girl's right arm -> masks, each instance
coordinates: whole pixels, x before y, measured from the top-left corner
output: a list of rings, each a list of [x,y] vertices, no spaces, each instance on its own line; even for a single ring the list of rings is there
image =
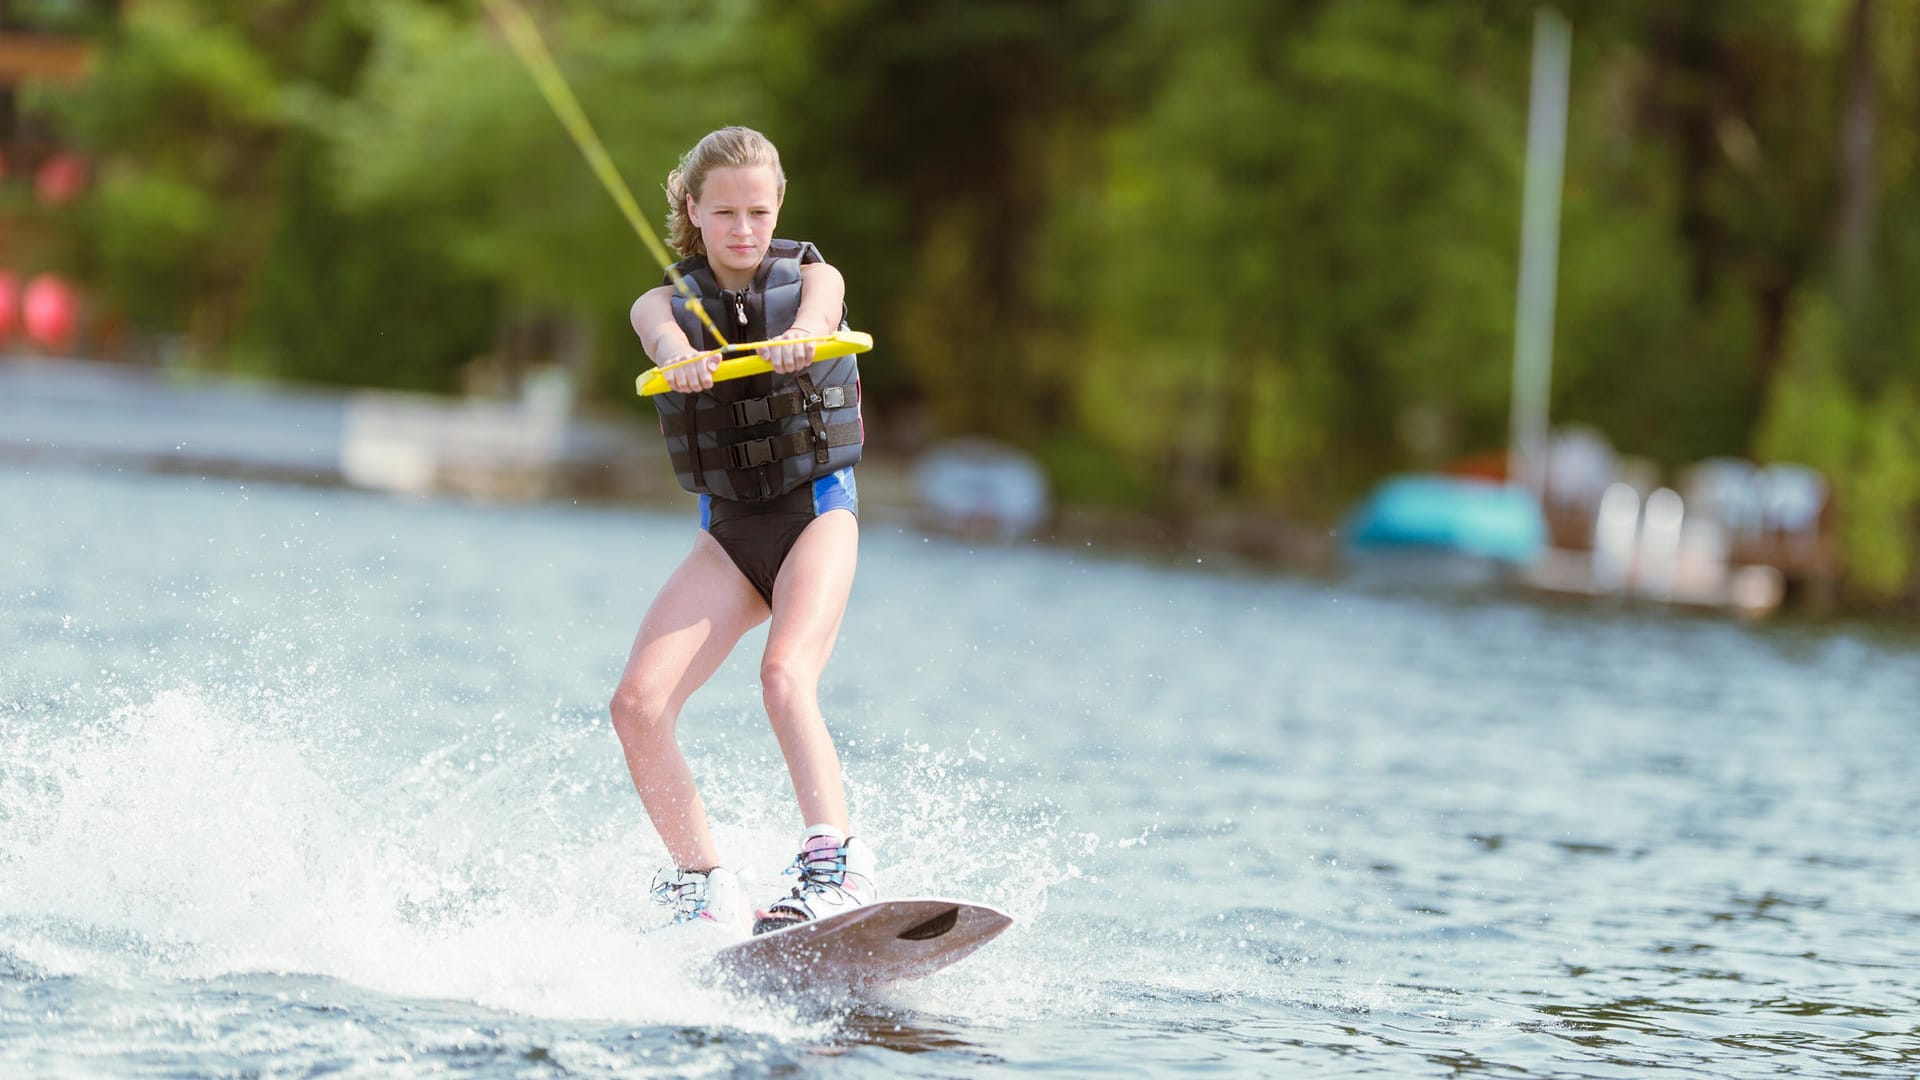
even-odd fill
[[[659,367],[664,368],[698,352],[673,317],[671,302],[674,289],[663,284],[643,294],[634,302],[630,311],[630,322],[649,358]],[[721,358],[714,356],[705,361],[682,365],[663,372],[663,376],[675,392],[690,393],[710,389],[713,384],[712,376]]]

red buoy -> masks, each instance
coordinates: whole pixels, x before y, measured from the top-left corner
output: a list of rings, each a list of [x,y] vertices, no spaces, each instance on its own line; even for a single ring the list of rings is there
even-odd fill
[[[53,274],[39,274],[27,285],[21,305],[25,328],[30,339],[49,348],[63,350],[72,345],[78,320],[78,294],[67,282]]]

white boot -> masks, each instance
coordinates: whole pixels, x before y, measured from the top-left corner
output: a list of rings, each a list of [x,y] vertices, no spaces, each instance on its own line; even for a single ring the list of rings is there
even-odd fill
[[[653,900],[673,907],[672,924],[705,923],[740,936],[747,936],[752,920],[752,909],[736,874],[723,867],[714,867],[706,871],[677,870],[671,877],[657,876],[652,891]]]
[[[800,852],[788,872],[798,873],[801,882],[789,893],[760,913],[754,921],[753,932],[759,934],[859,907],[876,899],[875,857],[871,847],[858,837],[849,838],[832,825],[814,825],[807,830]]]

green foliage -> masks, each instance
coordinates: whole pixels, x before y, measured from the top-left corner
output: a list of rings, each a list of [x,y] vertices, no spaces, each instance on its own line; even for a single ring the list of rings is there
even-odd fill
[[[1906,592],[1915,576],[1914,529],[1920,521],[1920,398],[1909,384],[1865,400],[1857,396],[1843,370],[1847,356],[1844,327],[1833,302],[1811,297],[1800,312],[1786,367],[1776,381],[1760,435],[1761,452],[1770,459],[1809,462],[1833,480],[1841,514],[1838,538],[1851,592],[1864,602]]]
[[[316,179],[325,174],[305,159],[320,155],[320,145],[303,140],[303,146],[287,158],[289,177],[270,254],[255,284],[253,304],[239,347],[258,359],[257,370],[325,382],[439,391],[455,385],[459,366],[489,349],[497,287],[483,278],[459,273],[416,222],[397,212],[347,212]]]
[[[110,167],[102,178],[90,204],[85,226],[97,238],[88,258],[95,271],[92,276],[138,325],[157,330],[182,331],[192,308],[217,286],[211,261],[205,259],[224,213],[211,192],[181,177]]]
[[[770,0],[573,0],[527,4],[649,220],[662,220],[662,177],[697,136],[728,122],[760,127],[780,143],[791,182],[782,231],[817,241],[848,277],[854,322],[880,339],[866,382],[876,418],[915,406],[938,434],[987,433],[1025,445],[1046,461],[1063,496],[1177,515],[1241,502],[1326,518],[1386,472],[1501,447],[1506,436],[1533,8],[1485,0],[1441,5],[1410,0],[956,0],[775,3]],[[304,378],[448,389],[465,362],[545,319],[592,329],[594,387],[624,404],[640,354],[624,324],[627,303],[661,274],[476,4],[460,0],[349,0],[336,4],[145,0],[125,7],[95,77],[77,90],[42,89],[27,99],[95,158],[97,180],[83,205],[47,218],[66,239],[47,247],[139,329],[189,332],[207,353]],[[1623,451],[1672,467],[1737,453],[1817,465],[1838,491],[1846,559],[1861,596],[1896,595],[1914,576],[1920,333],[1920,50],[1920,4],[1842,0],[1679,5],[1657,0],[1567,0],[1575,44],[1552,391],[1554,420],[1595,425]],[[1867,169],[1840,151],[1847,130],[1868,138]]]
[[[1119,459],[1105,446],[1069,430],[1034,450],[1036,457],[1056,488],[1074,493],[1076,502],[1115,509],[1150,512],[1162,508],[1153,491],[1127,463]]]
[[[1835,306],[1826,296],[1808,296],[1798,310],[1783,369],[1774,382],[1756,441],[1756,450],[1767,459],[1804,462],[1835,476],[1845,472],[1860,440],[1860,408],[1842,373],[1844,329]]]
[[[1075,332],[1084,310],[1045,303],[1034,249],[1051,215],[1088,171],[1063,157],[1111,105],[1113,46],[1131,14],[1128,6],[1089,0],[1040,5],[1022,0],[931,0],[907,14],[888,0],[850,0],[845,3],[779,6],[771,32],[783,47],[765,75],[784,114],[783,152],[796,179],[794,228],[812,230],[852,282],[855,320],[873,330],[887,352],[868,381],[880,409],[888,393],[910,394],[923,401],[943,432],[977,431],[1033,445],[1069,421],[1059,380],[1058,346],[1085,351]]]
[[[10,24],[45,33],[99,33],[110,29],[118,4],[107,0],[8,0],[5,13]]]
[[[1505,416],[1518,143],[1490,119],[1516,115],[1474,80],[1502,51],[1476,24],[1418,4],[1330,5],[1302,18],[1279,20],[1269,4],[1207,4],[1204,18],[1185,5],[1160,8],[1135,31],[1160,48],[1164,68],[1136,122],[1117,125],[1102,143],[1101,187],[1062,206],[1045,274],[1076,286],[1094,348],[1071,372],[1080,424],[1173,491],[1218,487],[1322,511],[1401,457],[1390,435],[1403,409],[1437,402],[1475,444],[1495,441]],[[1218,34],[1222,22],[1247,27],[1245,34]]]
[[[459,364],[484,348],[499,326],[498,293],[518,306],[598,314],[619,309],[660,275],[502,45],[467,6],[417,2],[262,5],[244,12],[207,0],[150,0],[128,10],[97,77],[75,91],[45,90],[34,101],[98,160],[99,180],[79,221],[83,235],[69,259],[134,325],[149,331],[189,331],[206,356],[247,354],[253,367],[307,378],[447,389]],[[687,22],[680,4],[612,1],[594,6],[570,5],[551,32],[612,151],[652,215],[660,214],[658,182],[686,144],[718,123],[754,120],[752,85],[721,78],[753,5],[733,2]],[[617,31],[653,23],[672,32],[644,35]]]
[[[1916,565],[1914,534],[1920,519],[1920,397],[1905,387],[1875,403],[1863,418],[1859,450],[1853,467],[1841,473],[1840,497],[1845,511],[1841,532],[1852,591],[1863,598],[1876,599],[1911,591]]]
[[[468,17],[419,0],[391,0],[376,7],[374,50],[353,96],[312,105],[311,120],[329,139],[344,204],[353,210],[406,216],[435,240],[460,271],[501,283],[515,299],[584,313],[621,308],[662,275],[503,43]],[[727,123],[758,123],[765,110],[750,80],[729,79],[752,6],[736,2],[702,7],[699,19],[687,20],[684,4],[631,1],[556,7],[544,32],[609,152],[656,231],[664,234],[661,183],[682,152],[704,133]]]
[[[80,91],[42,93],[32,100],[55,116],[74,142],[95,153],[99,176],[95,196],[79,221],[86,235],[76,260],[103,288],[112,303],[140,325],[167,331],[231,323],[234,295],[260,259],[271,216],[272,189],[260,170],[277,126],[278,85],[275,75],[238,26],[209,17],[196,5],[173,0],[157,0],[129,8],[109,62]]]

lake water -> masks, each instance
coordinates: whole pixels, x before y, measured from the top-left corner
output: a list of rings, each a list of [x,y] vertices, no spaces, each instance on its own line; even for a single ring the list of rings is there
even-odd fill
[[[1091,548],[974,548],[870,521],[852,607],[822,694],[845,757],[857,829],[881,852],[888,892],[970,896],[1005,908],[1017,925],[957,968],[868,1001],[773,1000],[727,988],[647,938],[663,916],[644,896],[663,855],[627,779],[603,706],[649,596],[690,542],[691,512],[399,501],[351,493],[13,464],[0,477],[0,1075],[970,1075],[983,1072],[1379,1076],[1912,1075],[1920,1072],[1920,638],[1892,628],[1742,624],[1637,612],[1381,594],[1197,563],[1151,564]],[[801,826],[757,698],[757,634],[688,709],[680,727],[724,849],[771,898]]]

